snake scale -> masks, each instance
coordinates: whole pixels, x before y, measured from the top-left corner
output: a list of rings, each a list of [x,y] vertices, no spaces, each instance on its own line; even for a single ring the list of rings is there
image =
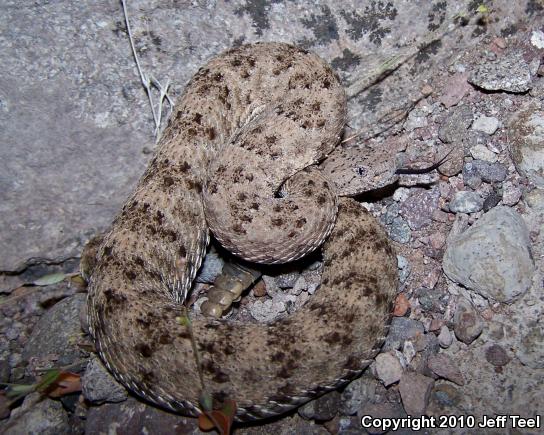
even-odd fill
[[[391,305],[397,286],[396,257],[381,227],[358,203],[349,198],[339,198],[334,186],[317,166],[338,144],[346,118],[346,97],[340,82],[329,66],[316,55],[284,43],[258,43],[232,49],[212,59],[193,76],[174,111],[149,166],[98,247],[92,253],[88,300],[89,327],[101,359],[119,382],[142,397],[159,406],[188,415],[199,414],[199,378],[188,330],[176,320],[207,249],[210,229],[222,244],[240,257],[263,264],[295,260],[323,244],[324,267],[321,286],[311,299],[294,313],[269,324],[210,319],[194,315],[192,321],[206,386],[217,404],[230,397],[238,404],[236,419],[242,422],[281,414],[356,377],[368,365],[381,346],[389,324]]]

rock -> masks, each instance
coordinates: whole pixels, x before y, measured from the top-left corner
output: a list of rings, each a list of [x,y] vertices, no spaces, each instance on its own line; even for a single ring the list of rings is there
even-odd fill
[[[399,216],[394,219],[392,224],[389,229],[389,236],[395,241],[402,244],[407,244],[411,239],[411,231],[409,226],[403,218]]]
[[[79,314],[82,306],[86,301],[86,294],[76,294],[57,303],[42,316],[34,328],[23,350],[23,359],[28,361],[30,358],[47,359],[49,355],[55,355],[55,367],[72,365],[86,357],[86,353],[80,350],[76,343],[76,339],[80,336],[81,332]]]
[[[393,315],[398,317],[402,317],[407,313],[410,308],[410,304],[408,299],[404,293],[399,293],[396,298],[394,306]]]
[[[490,150],[484,145],[478,144],[470,148],[470,152],[472,156],[475,160],[479,160],[486,161],[491,163],[495,163],[498,158],[496,154]]]
[[[17,435],[23,435],[34,434],[47,435],[70,434],[71,430],[67,413],[60,402],[52,400],[48,398],[43,398],[41,394],[37,393],[32,393],[25,397],[24,401],[21,407],[14,409],[11,414],[11,418],[8,422],[13,422],[6,434]]]
[[[450,331],[447,326],[445,326],[445,325],[441,327],[440,332],[438,336],[438,340],[441,348],[447,348],[451,345],[453,341],[453,337]]]
[[[416,320],[400,317],[394,317],[392,320],[389,332],[382,350],[385,351],[400,349],[405,340],[410,340],[420,335],[424,334],[424,328],[422,323]]]
[[[275,302],[272,300],[268,299],[263,301],[257,300],[248,306],[249,310],[251,314],[257,321],[265,323],[272,321],[286,311],[286,305],[282,302]]]
[[[469,187],[473,189],[477,189],[483,182],[481,177],[476,168],[472,162],[467,162],[469,163],[464,164],[462,169],[463,181],[464,185]]]
[[[527,178],[538,187],[544,187],[544,110],[536,104],[526,105],[516,113],[511,120],[509,129],[510,135],[510,153],[518,172]]]
[[[340,407],[341,401],[341,394],[336,391],[332,391],[323,395],[318,398],[307,403],[298,409],[298,413],[301,417],[318,421],[327,421],[332,419],[337,413]]]
[[[449,207],[450,211],[457,213],[474,213],[482,210],[483,205],[484,201],[478,193],[470,191],[460,191],[455,193],[454,199],[450,202]]]
[[[373,378],[363,375],[363,376],[351,382],[341,393],[341,401],[339,410],[340,414],[349,416],[354,415],[368,402],[374,399],[377,381]]]
[[[397,260],[399,272],[399,279],[401,282],[405,282],[408,277],[410,276],[411,270],[410,264],[406,258],[402,256],[398,255],[397,256]]]
[[[103,365],[98,357],[94,356],[90,359],[85,372],[81,379],[82,385],[82,393],[87,400],[93,404],[101,404],[105,402],[120,402],[126,400],[128,396],[127,390],[120,384],[116,381]]]
[[[520,343],[516,347],[515,352],[517,357],[523,364],[532,368],[539,369],[544,368],[544,325],[538,323],[532,325],[524,332]]]
[[[459,103],[466,94],[471,88],[467,81],[468,77],[468,73],[455,73],[448,81],[443,91],[443,94],[439,97],[439,101],[447,108],[449,108]]]
[[[425,412],[434,383],[433,379],[415,372],[406,372],[402,377],[399,384],[399,388],[404,408],[407,414],[411,416],[419,416],[424,414]]]
[[[502,164],[498,163],[492,163],[481,160],[475,160],[468,163],[464,166],[472,165],[473,169],[480,178],[484,181],[490,183],[500,182],[504,181],[507,175],[507,170]]]
[[[404,124],[404,129],[409,132],[415,129],[425,127],[428,125],[427,117],[427,113],[426,113],[420,109],[416,108],[409,112],[407,119]]]
[[[280,288],[284,289],[289,288],[293,288],[298,279],[301,277],[300,273],[295,271],[296,272],[291,272],[285,273],[278,275],[275,277],[276,285]]]
[[[486,62],[476,68],[469,78],[469,82],[483,89],[493,91],[501,90],[508,92],[527,92],[531,87],[532,76],[530,67],[524,59],[522,53],[513,52],[508,55],[504,55],[494,62]]]
[[[457,338],[466,344],[472,343],[481,333],[483,329],[483,323],[479,315],[468,301],[462,299],[458,304],[454,319],[454,331]]]
[[[472,109],[467,105],[462,105],[448,111],[448,114],[444,122],[441,126],[438,133],[439,138],[445,143],[451,143],[456,144],[461,143],[466,136],[467,130],[470,126],[473,120]]]
[[[396,420],[407,416],[406,415],[399,403],[384,402],[382,403],[368,403],[362,410],[361,416],[364,429],[370,434],[382,434],[388,431],[382,427],[369,426],[374,421],[388,421],[385,419],[394,419]]]
[[[509,206],[513,206],[517,204],[521,198],[523,192],[510,181],[506,181],[503,185],[503,192],[502,197],[503,205]]]
[[[389,352],[385,353],[381,353],[375,357],[376,364],[375,366],[377,374],[379,378],[386,387],[390,385],[399,381],[403,372],[402,366],[396,356]]]
[[[443,353],[439,353],[441,354],[430,355],[428,359],[428,365],[432,372],[439,377],[446,379],[456,384],[461,386],[465,384],[463,376],[456,363],[447,355]]]
[[[458,389],[451,384],[447,383],[443,383],[436,386],[433,392],[433,400],[436,400],[440,405],[450,409],[457,406],[461,400],[462,396]]]
[[[494,117],[480,116],[474,121],[472,125],[472,129],[477,131],[481,131],[489,135],[493,135],[499,127],[500,123],[498,119]]]
[[[487,212],[493,208],[498,205],[501,200],[501,196],[499,192],[493,190],[485,199],[483,202],[483,206],[482,208],[484,212]]]
[[[508,355],[504,348],[496,344],[494,344],[486,349],[485,354],[486,360],[491,364],[497,367],[505,366],[511,359]]]
[[[410,195],[403,201],[400,207],[400,212],[412,230],[419,230],[429,225],[432,221],[432,211],[437,208],[440,194],[439,189],[429,189],[415,188],[411,190]]]
[[[510,302],[523,293],[530,287],[534,270],[533,261],[531,257],[528,231],[520,215],[514,210],[507,207],[496,207],[485,214],[468,229],[449,240],[443,259],[443,269],[449,278],[478,293],[484,297],[489,298],[502,302]]]
[[[210,250],[205,257],[201,267],[198,272],[196,278],[196,282],[213,284],[215,280],[221,273],[223,268],[224,262],[215,250]]]
[[[202,433],[198,428],[198,423],[196,419],[185,417],[167,412],[155,407],[150,406],[131,397],[127,400],[119,403],[106,403],[97,407],[90,407],[87,416],[85,431],[85,435],[120,434],[143,434],[147,433],[155,435],[186,434],[191,434],[198,435]]]

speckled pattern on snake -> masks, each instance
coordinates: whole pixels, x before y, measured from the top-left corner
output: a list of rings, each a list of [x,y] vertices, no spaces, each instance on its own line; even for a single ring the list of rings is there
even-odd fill
[[[339,198],[333,182],[317,166],[338,144],[346,118],[346,96],[333,70],[316,55],[282,42],[239,46],[214,58],[194,75],[175,109],[150,164],[95,253],[89,285],[88,308],[90,329],[99,355],[118,381],[145,399],[167,409],[190,415],[199,414],[200,383],[188,331],[176,319],[206,252],[210,229],[221,243],[241,258],[262,263],[275,263],[295,260],[323,244],[324,269],[320,288],[305,305],[292,314],[270,324],[247,323],[194,316],[192,323],[201,357],[206,386],[216,401],[232,398],[238,404],[237,420],[246,421],[281,414],[356,377],[377,353],[387,330],[392,300],[397,288],[396,258],[385,235],[375,220],[354,199]]]

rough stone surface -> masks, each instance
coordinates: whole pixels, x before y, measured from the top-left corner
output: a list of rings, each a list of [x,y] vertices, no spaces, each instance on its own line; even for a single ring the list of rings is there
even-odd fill
[[[464,379],[462,374],[459,369],[457,364],[446,354],[441,353],[439,354],[431,355],[428,359],[428,365],[431,370],[435,374],[440,377],[451,381],[460,386],[464,385]]]
[[[534,266],[530,251],[530,245],[527,228],[520,215],[515,211],[506,207],[496,207],[485,214],[469,229],[449,241],[443,260],[443,268],[448,277],[488,298],[503,302],[510,302],[528,289],[530,285],[534,271]]]
[[[12,412],[9,429],[5,432],[14,435],[27,435],[31,434],[42,435],[49,435],[70,434],[70,428],[68,415],[60,402],[46,398],[42,400],[40,393],[32,393],[25,398],[23,405]]]
[[[87,400],[93,404],[100,404],[106,402],[120,402],[126,400],[128,396],[127,390],[114,379],[97,357],[92,357],[88,364],[85,373],[81,378],[82,388],[82,393]]]
[[[207,253],[205,257],[202,265],[196,277],[196,281],[202,283],[213,283],[218,275],[222,272],[223,268],[224,262],[214,249],[213,251]]]
[[[390,330],[383,348],[384,351],[399,349],[405,341],[418,336],[424,334],[424,327],[422,323],[416,320],[402,317],[394,317],[391,324]]]
[[[368,376],[362,376],[349,384],[343,391],[341,395],[341,402],[339,412],[343,415],[354,415],[368,402],[374,399],[375,392],[377,384],[376,380]]]
[[[470,152],[473,158],[479,160],[487,161],[488,162],[493,163],[497,161],[497,155],[486,147],[486,145],[478,144],[470,148]]]
[[[483,205],[484,201],[478,193],[470,191],[460,191],[455,193],[454,199],[450,202],[449,207],[450,211],[457,213],[474,213],[482,210]]]
[[[480,176],[483,181],[491,183],[504,181],[507,175],[507,170],[502,164],[498,163],[492,163],[480,160],[475,160],[472,162],[470,162],[465,165],[467,167],[472,165],[472,170],[476,172]]]
[[[472,125],[472,129],[477,131],[481,131],[489,135],[493,135],[500,126],[500,122],[496,117],[480,116],[474,120]]]
[[[439,130],[438,135],[441,140],[445,143],[459,144],[467,135],[467,130],[470,126],[473,120],[473,116],[472,109],[467,105],[463,105],[451,109],[445,121]]]
[[[520,53],[514,52],[500,57],[497,61],[493,62],[486,61],[476,68],[469,78],[469,82],[483,89],[493,91],[500,90],[510,92],[527,92],[531,87],[532,76],[530,67],[523,58]]]
[[[203,434],[198,428],[198,424],[196,419],[184,417],[163,411],[157,408],[142,403],[131,397],[126,401],[119,403],[107,403],[98,407],[91,407],[88,412],[85,429],[85,435],[92,435],[146,433],[161,435],[178,434]]]
[[[452,345],[453,339],[453,337],[450,330],[445,325],[441,327],[440,332],[438,336],[438,340],[441,348],[447,348]]]
[[[519,110],[513,117],[510,128],[511,134],[510,152],[518,171],[525,176],[538,187],[544,187],[544,110],[533,103]]]
[[[487,348],[485,352],[485,356],[487,361],[494,366],[501,367],[507,364],[512,359],[508,355],[505,349],[499,345],[495,344]]]
[[[410,194],[402,204],[400,208],[400,212],[412,230],[419,230],[431,223],[432,219],[432,211],[437,207],[438,201],[440,195],[438,189],[427,189],[415,188],[411,190]]]
[[[483,329],[483,323],[481,318],[468,301],[461,300],[458,305],[454,319],[454,331],[457,338],[464,343],[469,344],[479,337]]]
[[[50,355],[55,355],[55,366],[67,366],[73,364],[79,360],[86,356],[76,345],[76,340],[80,337],[81,331],[79,319],[79,314],[81,307],[86,302],[86,295],[82,294],[76,294],[57,303],[44,315],[36,325],[23,351],[23,358],[28,361],[30,358],[45,359]]]
[[[516,355],[522,363],[532,368],[544,369],[544,326],[541,324],[533,324],[526,330],[523,333],[520,346],[516,350]]]
[[[407,372],[402,377],[399,384],[399,389],[401,396],[403,405],[405,410],[408,415],[415,416],[423,415],[425,413],[426,409],[434,383],[433,379],[415,372]]]
[[[386,387],[390,385],[399,381],[403,372],[403,368],[398,359],[394,354],[388,352],[386,353],[382,353],[376,356],[376,364],[375,368],[379,378]]]

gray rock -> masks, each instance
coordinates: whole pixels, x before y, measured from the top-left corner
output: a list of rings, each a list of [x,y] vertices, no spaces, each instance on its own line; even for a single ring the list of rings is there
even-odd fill
[[[391,324],[388,336],[383,347],[383,351],[395,350],[400,348],[403,344],[405,340],[410,340],[420,335],[424,334],[424,327],[422,323],[416,320],[403,317],[394,317]]]
[[[449,380],[460,386],[464,385],[464,378],[457,364],[446,354],[440,353],[441,354],[430,355],[428,359],[428,365],[432,372],[441,378]]]
[[[503,190],[502,197],[503,205],[509,206],[513,206],[518,203],[522,196],[522,191],[516,186],[511,182],[507,181],[503,185]]]
[[[406,221],[400,216],[394,219],[392,224],[389,229],[389,236],[396,242],[404,244],[408,243],[411,239],[411,232],[410,227]]]
[[[480,316],[468,301],[462,299],[458,304],[454,319],[454,331],[457,338],[466,344],[472,343],[483,331],[483,323]]]
[[[150,406],[131,397],[127,400],[120,403],[107,403],[97,407],[90,407],[87,416],[85,430],[85,435],[120,434],[142,434],[147,433],[157,435],[184,434],[190,434],[199,435],[203,433],[198,429],[197,419],[189,418],[167,412],[155,407]]]
[[[477,131],[481,131],[489,135],[493,135],[499,127],[500,123],[499,120],[495,117],[480,116],[474,121],[472,125],[472,129]],[[485,160],[487,159],[482,159]]]
[[[339,410],[340,414],[349,416],[354,415],[369,401],[373,400],[375,393],[377,381],[373,378],[363,375],[363,376],[353,381],[342,391],[341,398],[341,402]]]
[[[341,394],[336,391],[332,391],[323,395],[318,398],[307,403],[298,409],[298,414],[304,418],[319,421],[327,421],[332,419],[337,413],[340,407],[341,399]]]
[[[524,331],[521,341],[515,350],[516,356],[523,364],[533,368],[540,369],[544,368],[544,325],[538,323],[530,326],[527,331]]]
[[[496,62],[486,62],[476,68],[469,78],[469,82],[483,89],[493,91],[500,90],[510,92],[525,92],[531,89],[531,84],[532,76],[530,67],[519,52],[511,52],[510,54],[502,56]]]
[[[478,193],[470,191],[460,191],[455,194],[453,199],[449,205],[449,211],[456,213],[474,213],[482,210],[484,201]]]
[[[495,163],[498,159],[497,154],[488,149],[485,145],[481,144],[477,144],[470,148],[470,152],[472,156],[475,160],[479,160],[486,161],[491,163]]]
[[[473,189],[476,189],[481,186],[482,182],[483,182],[481,177],[475,166],[474,167],[473,162],[468,162],[462,166],[463,184]]]
[[[510,134],[510,153],[518,172],[526,177],[533,183],[540,188],[544,187],[544,110],[534,103],[525,106],[517,112],[511,121],[509,130]]]
[[[224,263],[223,259],[221,258],[215,250],[214,250],[207,253],[201,266],[196,277],[196,282],[203,283],[208,283],[212,284],[215,280],[221,273],[223,269]]]
[[[411,269],[410,264],[406,258],[400,255],[397,255],[397,259],[399,272],[399,278],[400,282],[405,282],[406,280],[409,276],[411,272]]]
[[[471,162],[466,164],[465,166],[472,165],[473,170],[475,171],[482,180],[489,183],[500,182],[504,181],[507,175],[507,171],[505,167],[500,163],[492,163],[481,160],[475,160]]]
[[[25,398],[22,406],[13,410],[8,424],[12,424],[5,433],[13,435],[50,435],[71,434],[71,429],[69,422],[68,415],[59,401],[55,401],[48,398],[43,398],[41,394],[37,393],[32,393]]]
[[[529,248],[530,244],[527,228],[520,215],[514,210],[507,207],[496,207],[485,214],[467,230],[453,237],[449,242],[443,258],[443,269],[450,279],[461,284],[485,297],[502,302],[510,302],[530,288],[534,267]]]
[[[472,109],[467,105],[462,105],[449,110],[446,118],[444,122],[441,126],[438,133],[439,138],[445,143],[451,143],[456,144],[462,142],[467,135],[467,131],[473,120],[473,116]]]
[[[295,272],[289,272],[278,275],[275,277],[276,285],[280,288],[284,289],[289,288],[293,288],[298,279],[302,276],[299,272],[293,271]]]
[[[434,383],[433,379],[415,372],[406,372],[402,377],[399,384],[399,388],[404,408],[407,414],[411,416],[419,416],[424,414],[427,406]]]
[[[98,357],[94,356],[90,359],[85,372],[81,379],[83,396],[90,402],[94,404],[101,404],[105,402],[120,402],[126,400],[128,396],[127,390],[122,385],[118,383],[102,364]]]
[[[386,387],[390,385],[399,381],[403,372],[403,368],[396,356],[389,352],[381,353],[376,356],[375,361],[376,361],[375,366],[376,371],[379,378]]]
[[[505,349],[501,346],[497,344],[494,344],[486,349],[485,354],[486,360],[491,364],[497,367],[501,367],[506,365],[512,359],[508,355]]]
[[[76,340],[81,334],[79,315],[82,306],[86,301],[86,295],[82,294],[76,294],[57,303],[41,317],[39,321],[34,328],[23,350],[23,358],[28,361],[30,358],[47,359],[48,355],[56,354],[55,363],[56,366],[64,366],[71,365],[85,358],[86,354],[77,347]]]

